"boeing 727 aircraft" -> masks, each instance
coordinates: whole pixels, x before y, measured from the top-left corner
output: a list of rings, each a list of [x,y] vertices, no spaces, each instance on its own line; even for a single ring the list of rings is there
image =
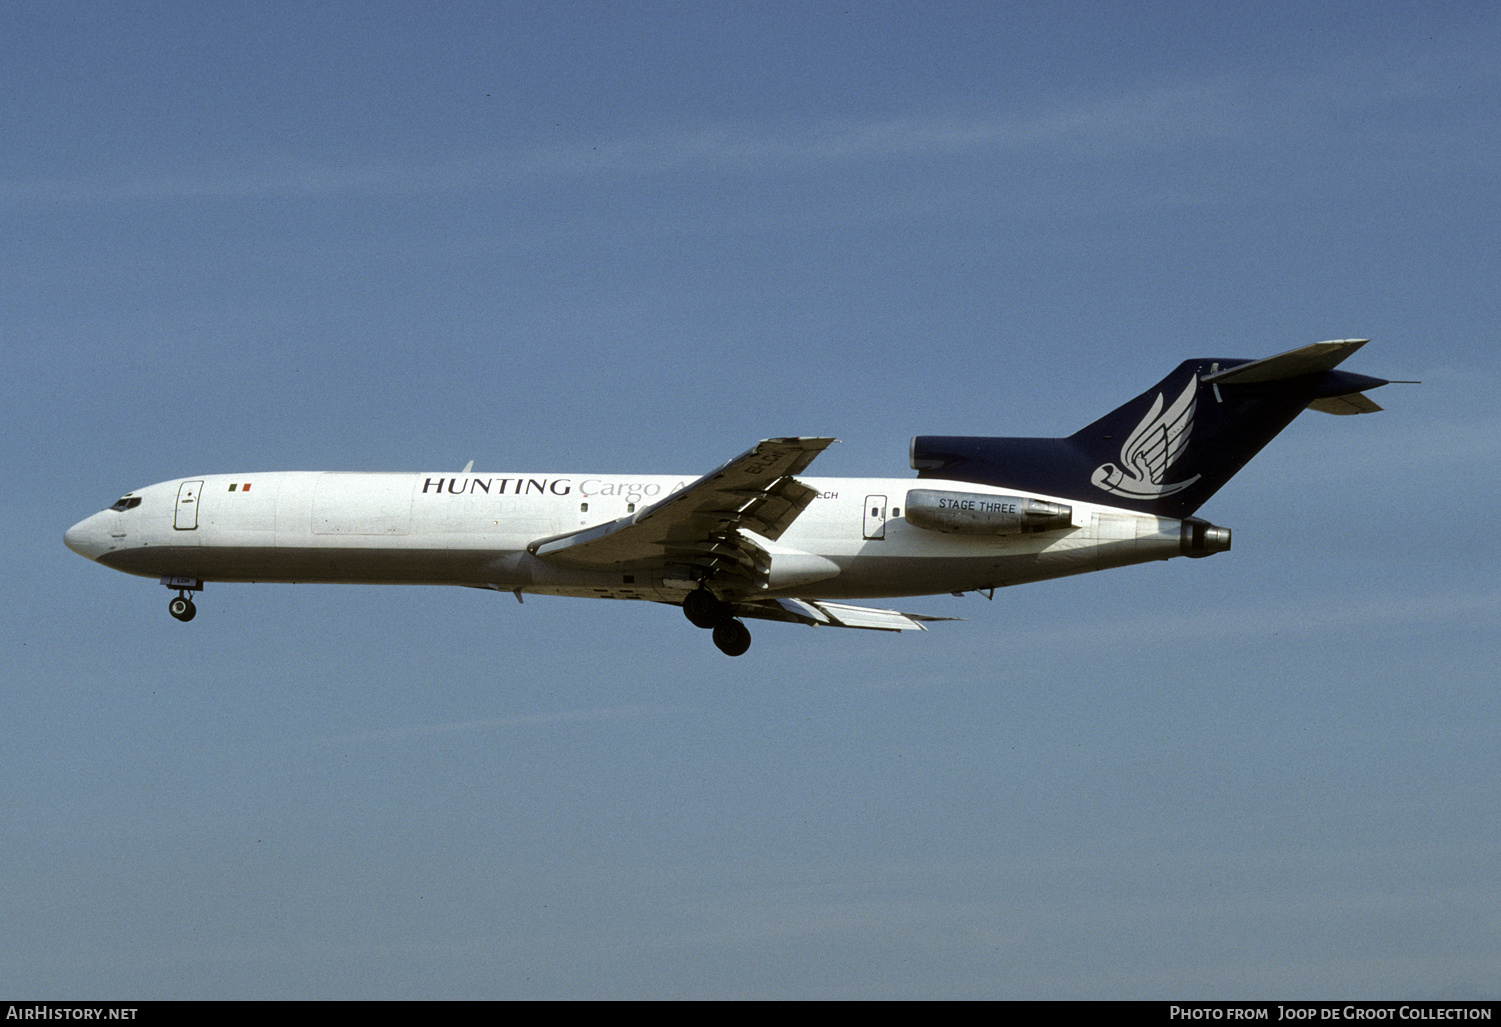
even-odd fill
[[[1265,359],[1197,359],[1184,362],[1153,388],[1067,438],[915,437],[909,455],[918,479],[826,479],[801,476],[833,438],[769,438],[703,477],[561,473],[423,473],[276,472],[194,476],[141,488],[67,530],[64,543],[75,552],[122,572],[155,578],[174,592],[169,612],[184,623],[196,615],[191,595],[210,581],[460,585],[510,592],[653,601],[678,607],[728,655],[742,655],[751,643],[746,618],[878,630],[923,630],[926,622],[951,619],[850,604],[846,601],[976,591],[1179,556],[1204,557],[1230,549],[1231,533],[1192,514],[1304,408],[1342,415],[1380,410],[1363,392],[1389,382],[1334,369],[1367,340],[1320,342]]]

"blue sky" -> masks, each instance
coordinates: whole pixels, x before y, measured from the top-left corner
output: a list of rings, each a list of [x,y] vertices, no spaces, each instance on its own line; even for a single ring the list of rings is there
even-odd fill
[[[0,390],[15,531],[4,556],[0,990],[15,996],[90,998],[678,997],[1497,998],[1501,935],[1497,546],[1489,526],[1501,477],[1497,339],[1501,70],[1493,5],[1345,4],[111,4],[8,6],[0,33]],[[1378,416],[1303,416],[1201,511],[1235,530],[1234,552],[973,596],[906,600],[904,609],[970,618],[915,637],[763,625],[748,656],[727,660],[673,609],[433,589],[218,585],[187,627],[167,617],[165,589],[91,565],[62,548],[61,531],[131,488],[188,474],[300,469],[701,473],[768,435],[838,435],[815,474],[904,475],[911,434],[1066,435],[1196,356],[1255,357],[1347,336],[1373,338],[1349,369],[1424,384],[1381,389]]]

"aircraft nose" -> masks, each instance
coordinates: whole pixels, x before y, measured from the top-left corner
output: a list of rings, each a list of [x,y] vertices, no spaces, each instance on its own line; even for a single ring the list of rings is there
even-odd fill
[[[104,538],[105,532],[98,526],[98,514],[75,524],[64,533],[64,543],[71,550],[93,561],[108,548]]]

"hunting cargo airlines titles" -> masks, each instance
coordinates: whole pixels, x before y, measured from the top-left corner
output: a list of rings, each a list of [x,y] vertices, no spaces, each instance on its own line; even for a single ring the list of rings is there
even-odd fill
[[[67,530],[64,543],[77,554],[126,573],[155,578],[175,592],[168,609],[181,622],[195,617],[192,595],[210,581],[461,585],[507,592],[653,601],[677,607],[732,657],[749,648],[748,618],[876,630],[918,630],[942,618],[850,603],[893,597],[978,591],[1178,556],[1203,557],[1230,550],[1231,532],[1192,515],[1304,408],[1343,415],[1380,410],[1364,393],[1388,381],[1334,369],[1367,340],[1319,342],[1265,359],[1189,359],[1144,393],[1067,438],[914,437],[909,458],[917,479],[813,478],[803,474],[832,438],[800,437],[766,439],[703,477],[561,473],[423,473],[276,472],[194,476],[141,488]]]

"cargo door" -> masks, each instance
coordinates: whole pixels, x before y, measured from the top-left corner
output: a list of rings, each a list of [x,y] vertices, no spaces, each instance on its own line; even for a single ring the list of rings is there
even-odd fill
[[[176,504],[174,527],[179,530],[189,530],[197,528],[199,500],[203,481],[187,481],[180,486]]]

